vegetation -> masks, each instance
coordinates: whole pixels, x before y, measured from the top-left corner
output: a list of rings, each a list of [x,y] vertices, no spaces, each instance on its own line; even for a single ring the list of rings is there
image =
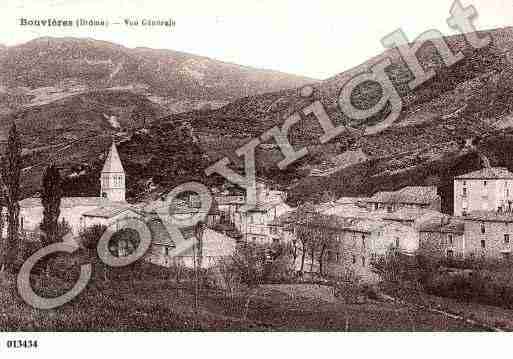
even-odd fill
[[[7,235],[7,239],[2,249],[3,257],[3,268],[12,271],[14,269],[19,243],[18,233],[19,229],[19,212],[20,210],[18,201],[20,200],[20,179],[22,166],[21,157],[21,144],[15,122],[13,122],[9,131],[6,153],[1,166],[1,171],[4,188],[3,187],[4,199],[7,205],[8,222]]]
[[[41,238],[42,245],[45,247],[58,242],[63,238],[58,238],[58,221],[60,214],[61,196],[62,198],[61,187],[61,177],[58,169],[54,164],[48,166],[43,174],[41,199],[43,207],[43,220],[40,227],[44,234]],[[45,258],[49,264],[50,258]]]

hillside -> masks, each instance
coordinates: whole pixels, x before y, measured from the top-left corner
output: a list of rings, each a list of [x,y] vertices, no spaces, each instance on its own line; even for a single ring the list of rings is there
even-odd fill
[[[0,150],[5,143],[7,130],[12,121],[16,121],[22,140],[25,155],[26,191],[31,193],[37,190],[41,170],[48,161],[53,160],[69,173],[73,173],[72,168],[82,168],[84,164],[100,160],[105,147],[114,138],[118,143],[129,139],[137,131],[151,126],[152,122],[165,115],[198,109],[206,110],[218,108],[238,98],[304,85],[315,80],[278,72],[247,67],[176,51],[141,48],[131,49],[108,42],[86,39],[44,37],[14,47],[0,46]]]
[[[513,45],[513,29],[507,28],[479,33],[492,36],[491,45],[479,50],[472,49],[461,35],[445,38],[453,52],[462,51],[465,58],[449,68],[445,67],[433,44],[427,43],[418,52],[421,63],[435,69],[437,75],[412,91],[407,87],[412,75],[402,60],[397,49],[391,49],[350,70],[314,84],[313,99],[321,100],[335,124],[345,124],[348,120],[337,107],[338,92],[349,79],[384,58],[389,58],[392,64],[386,69],[404,103],[398,121],[377,135],[361,136],[362,130],[370,124],[381,121],[386,114],[387,108],[372,118],[326,144],[319,144],[320,127],[315,120],[305,118],[291,129],[289,137],[295,146],[308,146],[309,155],[282,172],[275,166],[282,156],[272,141],[259,147],[257,154],[257,174],[268,178],[289,191],[291,204],[304,200],[319,200],[344,195],[369,195],[379,190],[389,190],[408,185],[436,184],[443,196],[443,209],[449,213],[452,207],[450,184],[453,176],[481,167],[476,149],[463,145],[467,139],[474,139],[478,151],[486,153],[493,164],[513,168],[512,160],[503,154],[501,146],[509,146],[513,116],[513,68],[511,64]],[[120,152],[130,176],[128,183],[135,197],[150,179],[166,188],[190,178],[208,181],[200,176],[201,168],[226,155],[232,159],[234,168],[242,167],[242,160],[235,155],[235,150],[250,139],[261,135],[265,130],[282,123],[284,118],[312,102],[298,95],[300,87],[239,98],[218,109],[203,109],[158,117],[167,109],[141,92],[130,90],[131,95],[123,95],[122,81],[117,89],[110,88],[101,90],[103,94],[114,91],[109,108],[88,105],[106,96],[99,96],[92,102],[87,98],[96,96],[91,92],[59,101],[72,101],[84,117],[60,116],[61,129],[72,122],[70,118],[93,123],[83,128],[94,128],[100,137],[86,141],[87,149],[77,145],[60,157],[59,163],[68,170],[84,163],[101,163],[101,155],[108,143],[110,134],[120,136]],[[116,105],[117,97],[134,95],[152,101],[141,107],[155,114],[145,134],[130,130],[134,125],[126,105]],[[354,92],[352,102],[363,108],[371,106],[381,97],[379,85],[366,82]],[[98,171],[94,165],[87,174],[69,186],[74,194],[93,189],[97,181]],[[128,130],[125,135],[119,130],[102,131],[103,126],[111,126],[110,122],[101,120],[102,114],[115,114]],[[52,101],[48,108],[44,103],[31,108],[21,117],[30,123],[35,116],[32,111],[43,107],[51,118],[58,101]],[[142,56],[159,55],[161,51],[136,49]],[[185,127],[189,133],[186,140],[179,133]],[[47,156],[57,149],[50,147],[43,151]],[[344,155],[350,149],[356,156]],[[97,77],[91,76],[92,82],[99,83]],[[341,164],[339,158],[349,158]]]
[[[46,93],[63,95],[67,93],[93,89],[126,89],[145,94],[163,102],[196,101],[220,101],[224,103],[238,98],[273,91],[300,86],[315,80],[274,71],[257,69],[223,62],[200,56],[169,50],[159,50],[144,48],[131,49],[111,43],[89,39],[65,38],[52,38],[44,37],[19,45],[0,49],[0,88],[8,93],[23,94],[29,96],[30,103]]]
[[[382,133],[361,137],[361,130],[371,124],[381,121],[387,113],[387,109],[345,134],[324,145],[317,140],[322,130],[315,120],[305,118],[290,131],[291,142],[297,146],[306,145],[309,149],[309,155],[284,174],[277,169],[275,161],[281,154],[272,146],[259,149],[257,155],[261,160],[258,164],[259,174],[269,177],[290,190],[292,203],[301,200],[320,200],[321,196],[368,195],[376,191],[412,184],[437,184],[442,187],[445,178],[480,166],[479,161],[465,161],[459,164],[462,159],[477,158],[474,152],[462,148],[466,139],[506,133],[512,124],[513,96],[513,68],[511,62],[513,47],[513,28],[506,28],[481,32],[479,36],[490,35],[493,41],[486,48],[476,50],[469,46],[462,35],[445,38],[453,52],[462,51],[465,58],[448,69],[430,42],[422,46],[418,53],[421,64],[435,70],[436,76],[411,91],[407,83],[414,78],[396,49],[391,49],[354,68],[314,85],[314,97],[324,104],[332,120],[337,124],[347,123],[348,119],[337,107],[338,92],[350,78],[369,69],[371,65],[388,57],[392,63],[386,70],[402,99],[402,111],[397,121]],[[168,116],[163,122],[185,121],[192,124],[203,141],[203,149],[214,159],[227,155],[234,159],[234,149],[249,138],[258,136],[268,128],[282,123],[284,118],[307,105],[311,100],[300,98],[298,90],[286,90],[237,100],[219,109],[211,111],[197,111]],[[371,82],[365,82],[353,93],[352,102],[362,108],[368,108],[378,101],[381,95],[379,86]],[[368,157],[366,162],[336,168],[336,158],[347,150],[354,150]],[[495,163],[513,168],[511,161],[492,154],[501,152],[500,146],[491,144],[486,152],[499,159]],[[212,141],[212,132],[224,140]],[[328,174],[319,177],[323,171]]]

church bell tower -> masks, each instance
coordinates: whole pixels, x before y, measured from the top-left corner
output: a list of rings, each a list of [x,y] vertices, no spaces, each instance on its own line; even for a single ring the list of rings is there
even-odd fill
[[[124,202],[126,190],[125,183],[125,174],[116,146],[114,142],[113,142],[103,168],[100,179],[101,183],[101,197],[105,198],[111,201],[120,202]]]

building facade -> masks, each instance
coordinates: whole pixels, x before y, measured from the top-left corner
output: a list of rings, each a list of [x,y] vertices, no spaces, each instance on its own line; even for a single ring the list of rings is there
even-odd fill
[[[467,214],[464,218],[464,228],[465,250],[469,259],[502,260],[509,260],[511,256],[512,245],[511,241],[513,234],[513,213],[501,213],[489,211],[474,211]]]
[[[490,167],[458,176],[454,180],[454,216],[463,216],[472,211],[495,211],[499,210],[506,211],[513,211],[513,194],[511,191],[513,184],[513,173],[506,168],[500,167]]]
[[[366,200],[367,205],[369,210],[374,211],[385,210],[389,212],[393,212],[403,208],[412,209],[429,209],[439,211],[441,206],[441,199],[438,194],[436,186],[408,186],[396,191],[384,191],[375,193],[373,196]]]
[[[101,177],[101,191],[97,197],[65,197],[61,198],[60,216],[59,221],[65,220],[71,227],[72,236],[76,237],[82,229],[95,223],[100,223],[108,226],[114,220],[118,219],[117,212],[132,213],[133,217],[138,214],[131,212],[132,206],[125,201],[125,178],[124,171],[115,144],[113,143],[106,158]],[[43,212],[44,208],[40,198],[36,197],[32,197],[24,199],[19,202],[20,208],[20,224],[23,223],[23,229],[32,232],[37,232],[43,219]]]
[[[124,202],[125,200],[126,189],[125,182],[125,173],[115,144],[113,142],[103,167],[100,180],[101,184],[101,197],[113,202]]]
[[[443,259],[453,259],[460,260],[468,257],[467,249],[465,240],[464,221],[457,219],[450,219],[452,220],[431,223],[427,223],[421,226],[419,230],[419,254],[434,260]]]
[[[388,223],[378,220],[354,220],[345,226],[338,226],[338,233],[336,236],[335,243],[328,253],[327,270],[329,275],[336,277],[350,272],[368,282],[374,282],[379,280],[378,275],[374,271],[372,263],[380,257],[387,255],[391,251],[396,251],[410,256],[415,255],[419,247],[415,230],[413,228],[397,223]]]

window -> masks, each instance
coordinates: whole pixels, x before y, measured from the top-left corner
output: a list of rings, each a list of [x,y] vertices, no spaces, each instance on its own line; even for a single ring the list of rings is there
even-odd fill
[[[465,197],[467,196],[467,188],[463,188],[463,191],[462,196]]]
[[[453,250],[447,250],[447,257],[449,258],[453,258],[454,256],[454,254]]]
[[[395,247],[398,248],[399,248],[400,244],[399,238],[395,238]]]
[[[470,258],[471,260],[475,259],[475,254],[474,253],[470,253]]]
[[[509,244],[510,242],[509,234],[504,234],[504,244]]]
[[[486,230],[485,228],[485,224],[483,223],[481,223],[481,233],[484,234],[485,234]]]
[[[356,262],[356,257],[353,253],[352,258],[352,263],[355,264]]]
[[[503,260],[508,261],[510,260],[510,256],[511,257],[509,252],[503,252],[502,255]]]
[[[454,235],[450,234],[448,236],[448,244],[452,246],[453,244],[453,236]]]
[[[366,246],[365,239],[365,234],[362,234],[362,248],[364,248],[365,250]]]
[[[362,256],[362,266],[365,266],[365,257]]]
[[[486,187],[487,183],[487,181],[483,181],[483,186]]]
[[[481,248],[484,248],[482,249],[486,248],[486,244],[485,240],[481,240]]]

